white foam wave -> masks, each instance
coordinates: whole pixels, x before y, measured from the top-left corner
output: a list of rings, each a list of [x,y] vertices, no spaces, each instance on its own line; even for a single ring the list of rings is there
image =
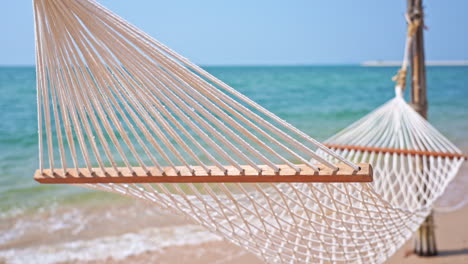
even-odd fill
[[[174,226],[159,228],[148,228],[135,233],[128,233],[117,236],[109,236],[97,238],[89,240],[78,240],[59,244],[43,245],[19,249],[12,249],[0,251],[0,260],[3,259],[8,263],[16,264],[17,263],[54,263],[66,261],[80,261],[103,260],[110,258],[117,259],[123,259],[129,256],[139,254],[148,251],[158,251],[163,250],[168,247],[190,245],[195,245],[207,242],[216,241],[220,241],[221,238],[201,227],[196,225],[185,225],[181,226]]]

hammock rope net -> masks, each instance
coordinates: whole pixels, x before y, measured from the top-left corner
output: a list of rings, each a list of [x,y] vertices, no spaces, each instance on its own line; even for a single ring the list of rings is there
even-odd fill
[[[57,182],[69,178],[102,179],[124,177],[127,182],[97,182],[80,186],[117,193],[151,202],[160,207],[182,214],[235,244],[243,247],[267,262],[381,263],[394,253],[420,225],[430,210],[431,203],[440,195],[463,161],[463,157],[416,156],[337,149],[333,151],[287,123],[94,1],[88,0],[35,0],[36,50],[40,166],[35,179],[51,179]],[[456,153],[461,152],[398,97],[326,142],[331,144],[367,146]],[[201,174],[209,175],[215,171],[226,176],[256,174],[257,179],[266,173],[291,177],[307,170],[314,175],[344,173],[335,183],[305,182],[131,182],[138,176],[157,178],[169,175],[173,178]],[[372,172],[368,162],[375,166],[374,183],[369,183]],[[364,170],[367,177],[359,183],[358,177]]]

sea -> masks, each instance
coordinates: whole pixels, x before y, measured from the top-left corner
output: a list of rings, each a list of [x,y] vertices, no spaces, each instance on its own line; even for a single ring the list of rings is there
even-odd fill
[[[221,239],[177,215],[154,208],[148,204],[115,195],[86,189],[81,187],[60,185],[40,185],[32,179],[38,164],[37,126],[35,67],[2,67],[0,69],[0,263],[31,263],[38,259],[42,263],[54,263],[66,261],[88,261],[111,258],[119,259],[150,250],[163,250],[168,248],[220,240]],[[209,72],[314,138],[324,140],[392,98],[394,94],[394,84],[391,79],[397,71],[397,67],[368,67],[353,65],[324,66],[215,66],[203,67]],[[468,153],[468,66],[427,67],[429,120],[439,131],[466,153]],[[448,193],[439,201],[441,212],[468,200],[466,192],[468,174],[465,166]]]

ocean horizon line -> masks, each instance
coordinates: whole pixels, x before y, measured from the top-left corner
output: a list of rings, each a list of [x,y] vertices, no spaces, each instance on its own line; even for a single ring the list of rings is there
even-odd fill
[[[239,67],[246,68],[261,67],[270,68],[289,67],[293,68],[294,67],[398,67],[401,65],[396,61],[366,61],[359,63],[328,63],[306,64],[199,64],[199,66],[203,68],[218,67]],[[453,61],[453,63],[450,61],[428,61],[426,65],[428,67],[468,67],[468,61]],[[36,64],[0,64],[0,68],[34,68]]]

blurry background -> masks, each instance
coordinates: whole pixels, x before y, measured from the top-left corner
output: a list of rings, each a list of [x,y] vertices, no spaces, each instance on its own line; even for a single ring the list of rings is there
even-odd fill
[[[406,27],[404,16],[407,1],[246,1],[121,1],[102,0],[98,1],[144,30],[149,34],[206,69],[211,73],[302,130],[320,140],[327,138],[391,98],[394,92],[392,78],[398,67],[366,67],[359,65],[365,61],[399,61],[402,56]],[[4,1],[0,10],[0,260],[30,262],[39,258],[43,263],[75,260],[90,261],[112,257],[117,260],[144,253],[159,260],[183,259],[210,262],[214,259],[238,262],[249,257],[241,250],[222,243],[219,238],[177,216],[156,209],[141,202],[71,186],[39,185],[31,179],[37,166],[37,134],[34,53],[34,34],[31,1]],[[429,109],[429,120],[445,135],[468,153],[468,66],[431,66],[427,68]],[[468,26],[468,0],[449,1],[426,1],[426,58],[431,61],[468,61],[468,36],[464,31]],[[465,199],[463,189],[452,187],[446,201],[457,201]],[[465,168],[457,180],[459,187],[468,186]]]

